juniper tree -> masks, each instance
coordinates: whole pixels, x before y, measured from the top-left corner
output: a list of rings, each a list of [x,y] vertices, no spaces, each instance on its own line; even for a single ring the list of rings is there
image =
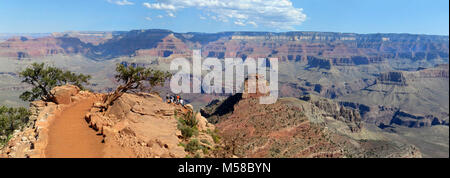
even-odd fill
[[[131,66],[133,65],[127,66],[120,63],[116,65],[116,73],[115,78],[120,84],[114,92],[114,93],[110,94],[105,98],[104,102],[107,109],[109,105],[125,93],[131,91],[151,91],[152,87],[160,85],[161,87],[167,79],[171,77],[171,73],[153,69],[141,67],[142,66]]]
[[[43,63],[34,63],[29,67],[24,70],[25,71],[20,72],[20,76],[23,77],[22,83],[27,83],[33,86],[32,91],[27,91],[21,94],[20,98],[25,101],[33,101],[39,99],[46,101],[52,100],[54,96],[50,91],[54,87],[63,85],[67,84],[71,84],[77,86],[82,89],[84,89],[83,84],[88,84],[88,80],[92,77],[90,75],[76,74],[72,72],[63,70],[52,66],[47,66]]]

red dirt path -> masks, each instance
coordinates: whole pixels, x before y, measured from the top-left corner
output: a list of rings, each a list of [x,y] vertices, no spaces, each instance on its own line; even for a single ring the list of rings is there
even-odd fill
[[[51,158],[96,158],[103,157],[103,152],[104,146],[102,143],[102,136],[100,136],[92,129],[88,125],[84,118],[85,114],[89,111],[95,99],[85,99],[63,110],[55,119],[49,128],[49,138],[47,147],[45,153],[46,157]]]

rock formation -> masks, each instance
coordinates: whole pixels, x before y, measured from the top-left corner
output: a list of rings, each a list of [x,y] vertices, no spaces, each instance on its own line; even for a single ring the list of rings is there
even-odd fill
[[[177,128],[178,121],[175,118],[175,113],[183,113],[189,111],[181,106],[164,103],[159,96],[150,94],[141,93],[139,94],[125,94],[118,99],[114,103],[107,111],[102,112],[102,108],[97,107],[93,107],[90,112],[86,114],[86,121],[96,130],[104,136],[105,150],[105,157],[167,157],[185,157],[188,153],[179,144],[182,140],[181,132]],[[203,132],[209,129],[214,130],[214,126],[208,123],[201,115],[197,115],[198,125],[200,133],[199,137],[211,139],[209,135]]]
[[[86,32],[55,34],[51,37],[26,40],[11,39],[0,44],[0,56],[23,57],[27,56],[36,57],[60,53],[69,54],[80,54],[94,58],[111,58],[123,56],[142,55],[165,57],[173,57],[182,56],[189,57],[193,54],[190,49],[202,49],[202,56],[223,58],[228,57],[254,58],[263,57],[277,57],[282,61],[307,61],[312,64],[328,68],[330,65],[347,66],[381,63],[387,59],[407,59],[413,61],[443,59],[448,59],[449,50],[448,37],[442,36],[399,34],[362,34],[318,32],[290,32],[282,33],[260,32],[228,32],[207,34],[203,33],[177,33],[167,30],[150,29],[152,30],[134,30],[127,32],[102,32],[92,33]]]
[[[0,56],[7,57],[15,58],[19,59],[37,57],[42,57],[49,56],[57,54],[74,55],[79,54],[87,54],[91,45],[85,43],[81,41],[77,38],[67,37],[44,37],[42,38],[28,39],[26,40],[15,38],[10,39],[4,42],[0,43]]]
[[[269,105],[262,105],[258,103],[258,97],[242,97],[246,94],[237,94],[221,101],[213,101],[205,108],[201,110],[202,115],[205,115],[210,122],[215,123],[223,138],[229,153],[241,157],[421,157],[421,153],[415,146],[394,141],[364,128],[358,111],[344,107],[330,100],[314,96],[304,96],[301,100],[293,98],[281,98],[276,103]]]
[[[48,143],[49,133],[50,132],[49,128],[50,126],[66,108],[70,107],[78,101],[89,98],[99,98],[99,95],[85,91],[81,91],[78,87],[70,85],[57,87],[52,90],[55,95],[56,101],[61,102],[57,104],[53,102],[35,101],[30,104],[30,110],[32,113],[29,123],[24,130],[15,132],[12,138],[5,147],[1,149],[2,157],[6,157],[23,158],[27,157],[36,158],[41,158],[45,157],[45,151]]]
[[[281,33],[259,32],[185,33],[157,30],[135,30],[127,32],[70,32],[43,37],[17,37],[6,39],[0,43],[0,55],[7,65],[0,73],[0,90],[5,103],[11,103],[9,96],[30,88],[21,84],[16,70],[35,59],[55,61],[55,65],[84,73],[92,74],[94,83],[89,87],[100,92],[111,92],[113,88],[112,71],[104,67],[119,62],[126,65],[145,66],[166,69],[171,60],[178,57],[191,57],[193,49],[202,49],[202,57],[239,57],[243,58],[274,57],[279,59],[279,75],[280,97],[288,97],[266,108],[258,105],[254,109],[249,109],[251,102],[263,94],[237,94],[229,97],[225,94],[187,94],[183,98],[196,107],[205,105],[210,102],[208,107],[201,109],[201,115],[207,118],[210,124],[200,117],[198,127],[201,133],[212,129],[211,123],[216,124],[219,130],[229,123],[229,129],[240,126],[251,131],[252,127],[263,129],[268,126],[248,126],[257,122],[267,122],[257,113],[264,113],[273,108],[274,118],[283,123],[288,116],[278,113],[277,109],[305,114],[304,120],[319,121],[319,126],[311,126],[312,129],[337,128],[329,123],[340,125],[336,132],[353,135],[366,134],[366,126],[374,126],[388,130],[393,133],[396,127],[402,129],[424,129],[430,132],[431,137],[440,134],[430,129],[446,127],[449,122],[448,86],[449,72],[448,59],[449,49],[448,36],[401,34],[367,34],[312,32],[291,32]],[[162,123],[168,121],[156,118],[174,117],[169,110],[165,115],[154,110],[148,112],[144,109],[108,111],[102,111],[100,105],[95,107],[86,120],[101,134],[116,127],[120,130],[123,124],[129,123],[133,129],[138,128],[130,121],[114,114],[119,113],[148,118],[144,123]],[[53,102],[32,105],[31,109],[49,113],[49,119],[60,113],[64,108],[84,99],[76,96],[85,91],[76,91],[69,88],[56,91],[59,97],[55,97]],[[142,151],[146,146],[132,147],[121,156],[168,157],[182,155],[179,151],[161,149],[154,153]],[[115,148],[125,144],[137,144],[131,140],[115,140],[116,137],[126,136],[125,131],[118,135],[114,129],[112,136],[104,135],[105,145]],[[356,138],[356,143],[369,145],[366,150],[379,143],[377,139],[373,139],[368,142]],[[139,132],[142,142],[158,138]],[[273,130],[268,129],[266,134],[290,127],[275,124]],[[255,154],[242,150],[228,155],[249,156]],[[347,155],[335,152],[328,141],[330,156]],[[157,102],[146,95],[144,101]],[[296,154],[272,154],[275,156],[291,156]],[[396,145],[388,139],[381,142],[387,144]],[[371,157],[389,155],[388,151]],[[125,103],[136,95],[127,95]],[[290,104],[307,110],[295,110]],[[228,141],[235,136],[228,135],[223,138]],[[396,156],[403,155],[403,152],[392,151]],[[249,137],[243,136],[242,144],[248,141]],[[368,156],[351,151],[351,155]],[[237,114],[234,120],[227,121],[233,114]],[[18,143],[21,138],[16,136],[12,139]],[[209,102],[213,99],[228,97],[229,98]],[[347,139],[331,139],[335,142]],[[245,113],[241,110],[249,110],[254,112]],[[187,143],[186,140],[180,139],[180,143]],[[273,153],[280,147],[274,146]],[[301,156],[315,156],[306,153]],[[167,122],[172,127],[175,122]],[[215,155],[202,155],[210,158]],[[132,104],[140,107],[142,103]],[[433,152],[432,148],[423,150]],[[169,144],[175,144],[174,138]],[[311,153],[320,151],[312,149]],[[169,91],[167,87],[161,91]],[[186,152],[186,156],[194,156]],[[179,149],[173,146],[169,149]],[[444,144],[448,149],[448,142]]]
[[[383,84],[400,85],[407,85],[406,82],[406,80],[402,72],[389,72],[387,73],[382,73],[379,77],[377,81],[378,82]]]
[[[182,137],[181,132],[177,127],[178,121],[175,115],[180,116],[187,112],[192,111],[192,106],[185,108],[181,106],[163,102],[161,98],[157,95],[144,93],[134,94],[125,94],[115,101],[111,107],[105,112],[100,102],[105,96],[105,94],[98,94],[85,91],[81,91],[76,86],[66,85],[68,86],[55,87],[52,91],[55,96],[53,102],[36,101],[31,103],[30,108],[33,114],[30,119],[29,126],[22,131],[15,132],[12,138],[5,147],[1,149],[1,157],[30,157],[34,158],[39,157],[47,157],[46,149],[49,141],[49,135],[52,131],[50,126],[58,119],[61,119],[65,109],[72,107],[79,102],[89,99],[95,101],[89,112],[85,114],[84,120],[86,129],[90,127],[103,137],[103,142],[98,144],[103,144],[103,157],[108,157],[171,158],[183,158],[190,154],[179,144],[185,141]],[[214,141],[210,132],[215,130],[215,126],[211,124],[201,115],[197,113],[196,118],[198,122],[197,126],[199,133],[190,139],[203,140],[202,144],[205,149],[212,150],[221,145]],[[212,151],[208,153],[201,153],[200,156],[205,157],[216,157]],[[59,155],[65,157],[65,155]]]
[[[449,116],[448,113],[448,64],[442,64],[434,67],[422,69],[415,71],[393,71],[380,74],[372,85],[370,85],[362,90],[357,91],[339,98],[341,104],[359,110],[363,120],[367,123],[386,126],[395,124],[413,128],[430,127],[436,125],[447,125]]]

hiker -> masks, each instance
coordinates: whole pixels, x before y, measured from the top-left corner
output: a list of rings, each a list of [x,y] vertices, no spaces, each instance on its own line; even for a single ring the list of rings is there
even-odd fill
[[[182,99],[181,98],[179,102],[180,104],[181,105],[184,107],[184,100]]]
[[[170,103],[174,103],[174,97],[172,96],[170,96]]]
[[[166,96],[166,102],[169,103],[170,103],[170,95],[168,93]]]
[[[179,95],[175,96],[177,97],[176,102],[178,105],[180,101],[180,96]]]

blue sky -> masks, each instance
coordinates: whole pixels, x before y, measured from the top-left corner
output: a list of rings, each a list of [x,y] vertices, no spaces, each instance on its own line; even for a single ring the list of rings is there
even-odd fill
[[[178,32],[208,32],[231,31],[312,31],[350,32],[361,33],[404,33],[449,35],[449,0],[443,0],[115,0],[0,0],[0,33],[27,33],[60,32],[72,30],[89,31],[106,31],[156,28],[163,29],[168,29]]]

